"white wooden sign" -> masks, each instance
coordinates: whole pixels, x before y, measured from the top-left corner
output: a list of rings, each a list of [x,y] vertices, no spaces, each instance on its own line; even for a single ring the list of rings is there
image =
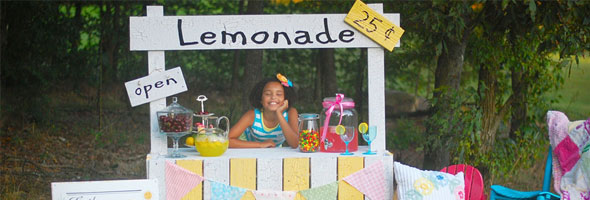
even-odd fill
[[[156,71],[145,77],[126,82],[125,85],[132,107],[139,105],[169,96],[188,90],[180,66],[172,69],[161,72],[156,72]]]
[[[72,182],[53,182],[51,186],[52,188],[52,200],[111,200],[115,199],[128,200],[159,200],[158,179],[138,179],[136,180],[124,180],[102,181]]]
[[[130,50],[186,50],[209,49],[266,49],[289,48],[357,48],[380,47],[379,45],[344,22],[345,14],[301,14],[299,15],[236,15],[214,16],[190,16],[130,17]],[[400,20],[399,14],[383,14],[386,18],[398,25]]]

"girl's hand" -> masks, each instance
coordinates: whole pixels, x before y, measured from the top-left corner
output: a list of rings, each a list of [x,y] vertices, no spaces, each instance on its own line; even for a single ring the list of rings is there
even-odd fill
[[[276,144],[270,139],[268,139],[266,140],[262,142],[261,142],[259,147],[262,148],[272,148],[276,147]]]
[[[283,112],[287,109],[289,105],[288,100],[284,100],[281,106],[276,110],[277,116],[282,117]]]

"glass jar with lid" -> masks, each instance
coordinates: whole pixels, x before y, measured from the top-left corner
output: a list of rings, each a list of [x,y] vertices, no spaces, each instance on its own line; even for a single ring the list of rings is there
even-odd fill
[[[319,151],[319,142],[320,140],[318,123],[319,115],[314,113],[304,113],[299,115],[299,124],[298,128],[299,134],[299,147],[300,151],[305,152],[315,152]]]
[[[172,96],[172,103],[163,110],[156,112],[159,128],[160,133],[164,134],[169,137],[173,139],[173,153],[167,156],[173,158],[178,158],[187,157],[178,153],[178,140],[183,136],[191,133],[192,129],[193,115],[193,111],[184,107],[177,103],[177,98]]]
[[[358,150],[358,133],[356,129],[358,122],[358,116],[353,99],[344,97],[344,94],[336,94],[336,96],[324,98],[322,103],[323,109],[320,116],[320,151],[325,152],[346,152],[346,144],[336,132],[336,126],[341,125],[345,128],[346,135],[354,135],[348,146],[348,150],[353,152]]]

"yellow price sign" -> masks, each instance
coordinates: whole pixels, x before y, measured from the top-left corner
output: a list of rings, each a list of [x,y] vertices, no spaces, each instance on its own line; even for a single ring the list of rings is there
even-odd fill
[[[356,0],[352,8],[351,8],[344,21],[358,30],[391,52],[400,39],[404,32],[402,28],[394,24],[382,15],[379,13],[373,10],[360,0]]]

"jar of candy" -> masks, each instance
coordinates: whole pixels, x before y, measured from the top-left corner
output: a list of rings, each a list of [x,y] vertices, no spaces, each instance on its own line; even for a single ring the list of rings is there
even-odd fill
[[[300,151],[305,152],[315,152],[319,151],[319,141],[320,139],[318,127],[318,123],[319,115],[312,113],[305,113],[299,115],[299,124],[298,128],[299,134],[299,147]]]
[[[336,96],[324,98],[322,103],[323,109],[320,118],[320,151],[325,152],[346,152],[346,145],[342,138],[336,132],[336,126],[341,125],[345,127],[345,135],[351,135],[353,136],[348,145],[348,150],[353,152],[358,150],[358,133],[356,129],[358,122],[358,115],[356,110],[354,101],[350,98],[344,97],[344,94],[336,94]]]

